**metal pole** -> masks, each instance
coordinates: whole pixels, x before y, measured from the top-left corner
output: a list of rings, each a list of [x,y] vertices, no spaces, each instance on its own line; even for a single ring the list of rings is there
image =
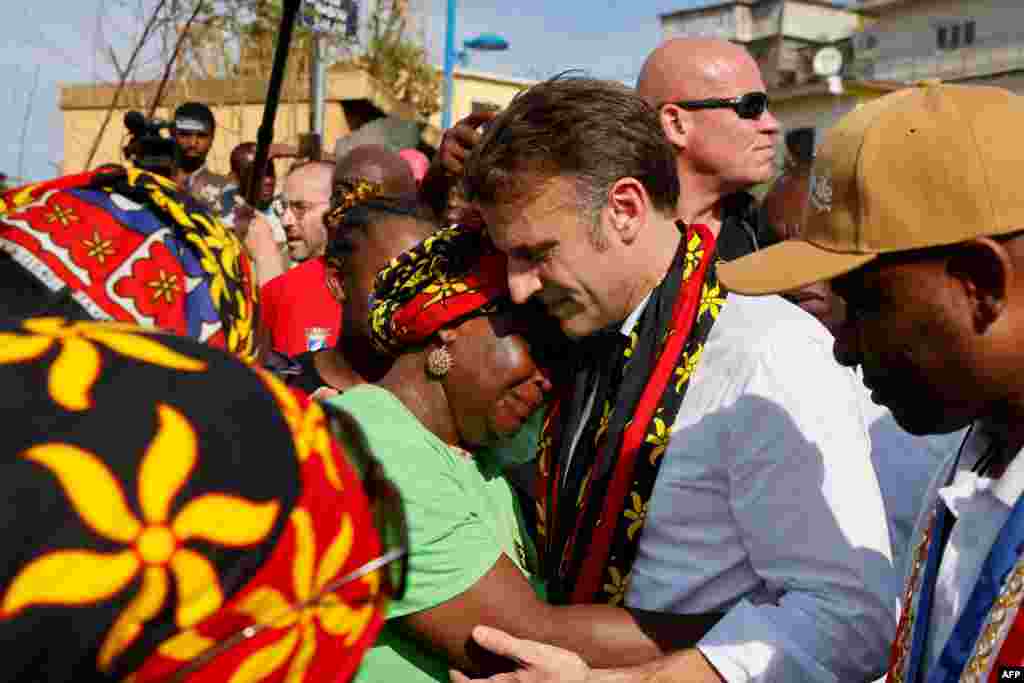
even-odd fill
[[[453,96],[453,79],[454,63],[456,58],[455,39],[456,0],[447,0],[447,15],[444,70],[444,103],[441,130],[446,130],[451,127],[451,123]]]
[[[323,57],[323,51],[322,38],[320,32],[313,32],[311,40],[310,78],[310,131],[322,139],[324,130],[325,67]]]
[[[284,0],[281,22],[262,119],[257,136],[257,145],[250,183],[244,195],[247,202],[251,205],[255,205],[269,155],[269,148],[273,138],[273,127],[280,96],[284,73],[291,41],[294,22],[302,0]]]

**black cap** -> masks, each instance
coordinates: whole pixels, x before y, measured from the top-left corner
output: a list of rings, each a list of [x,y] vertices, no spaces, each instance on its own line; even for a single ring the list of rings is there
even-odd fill
[[[213,114],[209,107],[199,102],[187,102],[176,108],[174,116],[174,124],[175,130],[213,133],[216,126]]]

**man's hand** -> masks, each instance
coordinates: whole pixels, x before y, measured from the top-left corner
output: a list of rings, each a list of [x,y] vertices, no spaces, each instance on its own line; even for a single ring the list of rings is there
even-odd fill
[[[241,207],[246,225],[244,232],[243,242],[253,262],[257,277],[260,286],[281,274],[287,269],[280,249],[273,237],[273,230],[268,220],[262,215],[253,211],[249,206]],[[236,232],[240,232],[238,226],[238,213],[236,213]]]
[[[590,670],[586,663],[575,653],[545,644],[515,638],[500,630],[484,626],[476,626],[472,632],[473,638],[480,645],[491,652],[515,661],[520,666],[516,672],[499,674],[487,679],[471,679],[457,671],[450,671],[452,683],[470,683],[483,680],[492,683],[586,683]]]

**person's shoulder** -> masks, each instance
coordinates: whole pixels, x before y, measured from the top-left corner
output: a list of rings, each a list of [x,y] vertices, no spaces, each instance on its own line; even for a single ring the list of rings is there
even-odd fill
[[[382,387],[371,384],[360,384],[325,400],[333,406],[346,410],[360,423],[379,458],[390,460],[412,456],[410,445],[444,452],[443,443],[419,421],[392,392]]]
[[[313,258],[297,265],[272,278],[264,284],[262,290],[274,293],[282,289],[290,289],[291,287],[304,286],[319,279],[322,282],[326,275],[326,269],[321,259]]]
[[[832,336],[818,320],[796,305],[777,295],[751,296],[730,293],[712,332],[745,339],[745,345],[769,346],[775,343],[794,342],[820,345],[832,349]]]

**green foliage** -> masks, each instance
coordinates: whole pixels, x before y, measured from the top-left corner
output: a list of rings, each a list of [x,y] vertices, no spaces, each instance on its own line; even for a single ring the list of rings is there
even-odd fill
[[[176,78],[228,78],[269,72],[283,9],[283,0],[196,0],[204,6],[191,27],[178,62]],[[442,76],[430,63],[425,48],[411,33],[408,23],[406,4],[403,0],[360,0],[374,4],[363,33],[365,43],[356,46],[344,37],[344,28],[322,35],[327,62],[353,62],[361,66],[386,87],[396,99],[411,105],[424,117],[440,110]],[[288,73],[294,74],[304,68],[312,33],[300,20],[295,25]],[[178,0],[171,4],[183,8],[194,9],[195,3]]]
[[[413,40],[408,34],[407,20],[404,11],[395,6],[383,7],[384,3],[378,3],[376,12],[369,17],[368,38],[365,52],[357,61],[365,67],[371,75],[391,90],[392,94],[399,100],[413,105],[421,115],[426,116],[439,111],[442,81],[441,76],[435,67],[429,63],[425,48]]]

